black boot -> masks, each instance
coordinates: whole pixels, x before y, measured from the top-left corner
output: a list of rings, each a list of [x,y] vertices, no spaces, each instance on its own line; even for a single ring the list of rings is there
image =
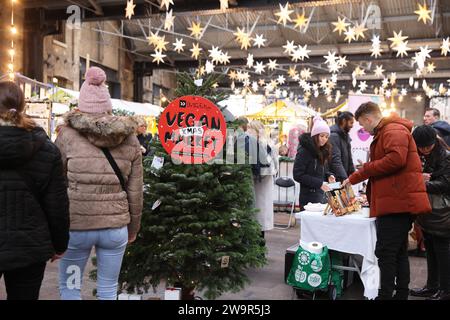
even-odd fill
[[[411,296],[420,297],[431,297],[437,293],[438,293],[439,290],[435,288],[434,289],[432,288],[422,287],[424,288],[418,288],[412,289],[410,290],[410,294]]]

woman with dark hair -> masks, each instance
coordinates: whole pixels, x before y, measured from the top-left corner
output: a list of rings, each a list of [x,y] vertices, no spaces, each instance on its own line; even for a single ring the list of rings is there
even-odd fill
[[[43,129],[39,127],[29,118],[24,113],[25,106],[23,94],[19,86],[12,82],[0,82],[0,270],[0,277],[4,276],[8,300],[37,300],[42,282],[47,261],[59,259],[67,249],[69,234],[69,209],[68,198],[63,173],[61,155],[58,149],[50,140]]]
[[[450,153],[448,147],[431,126],[423,125],[416,128],[412,134],[418,148],[419,153],[424,163],[423,175],[432,208],[432,213],[427,215],[419,215],[416,221],[422,228],[425,242],[428,274],[427,275],[427,282],[425,287],[411,290],[411,295],[415,296],[426,297],[438,300],[450,300]]]
[[[331,182],[335,182],[335,178],[328,170],[328,166],[331,159],[331,145],[328,140],[330,135],[330,129],[326,123],[319,117],[315,117],[313,126],[311,132],[302,134],[299,139],[299,147],[296,156],[293,170],[293,174],[295,181],[299,182],[301,187],[299,201],[302,210],[307,203],[324,203],[324,192],[330,190],[325,181]]]

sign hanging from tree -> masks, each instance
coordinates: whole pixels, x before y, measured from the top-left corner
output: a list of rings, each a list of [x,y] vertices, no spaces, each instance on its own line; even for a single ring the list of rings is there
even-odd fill
[[[210,162],[222,151],[226,137],[226,123],[223,115],[219,108],[209,100],[199,96],[184,96],[176,99],[169,104],[161,114],[158,126],[159,137],[164,148],[171,156],[173,163],[194,164],[200,164]]]

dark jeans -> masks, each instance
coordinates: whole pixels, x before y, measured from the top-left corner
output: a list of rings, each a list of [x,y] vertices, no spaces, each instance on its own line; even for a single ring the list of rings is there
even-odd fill
[[[0,278],[4,275],[5,284],[7,295],[7,300],[38,300],[39,296],[40,289],[43,278],[46,265],[46,262],[34,264],[23,268],[5,271],[0,271]]]
[[[395,214],[378,217],[376,221],[377,239],[375,253],[378,259],[378,263],[380,270],[380,287],[378,295],[378,299],[407,299],[409,291],[408,287],[410,280],[410,272],[407,247],[408,245],[408,233],[411,228],[413,219],[410,214]],[[393,297],[394,290],[396,290],[396,295]]]
[[[426,256],[427,258],[427,288],[434,289],[439,289],[450,294],[450,238],[439,237],[425,232],[423,232],[424,235],[425,245],[427,252]]]

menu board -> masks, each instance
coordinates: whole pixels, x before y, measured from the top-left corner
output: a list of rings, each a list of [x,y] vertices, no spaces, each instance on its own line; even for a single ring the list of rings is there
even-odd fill
[[[25,113],[29,116],[35,121],[37,125],[43,128],[50,137],[51,133],[51,114],[52,106],[51,102],[27,102],[26,104]]]

